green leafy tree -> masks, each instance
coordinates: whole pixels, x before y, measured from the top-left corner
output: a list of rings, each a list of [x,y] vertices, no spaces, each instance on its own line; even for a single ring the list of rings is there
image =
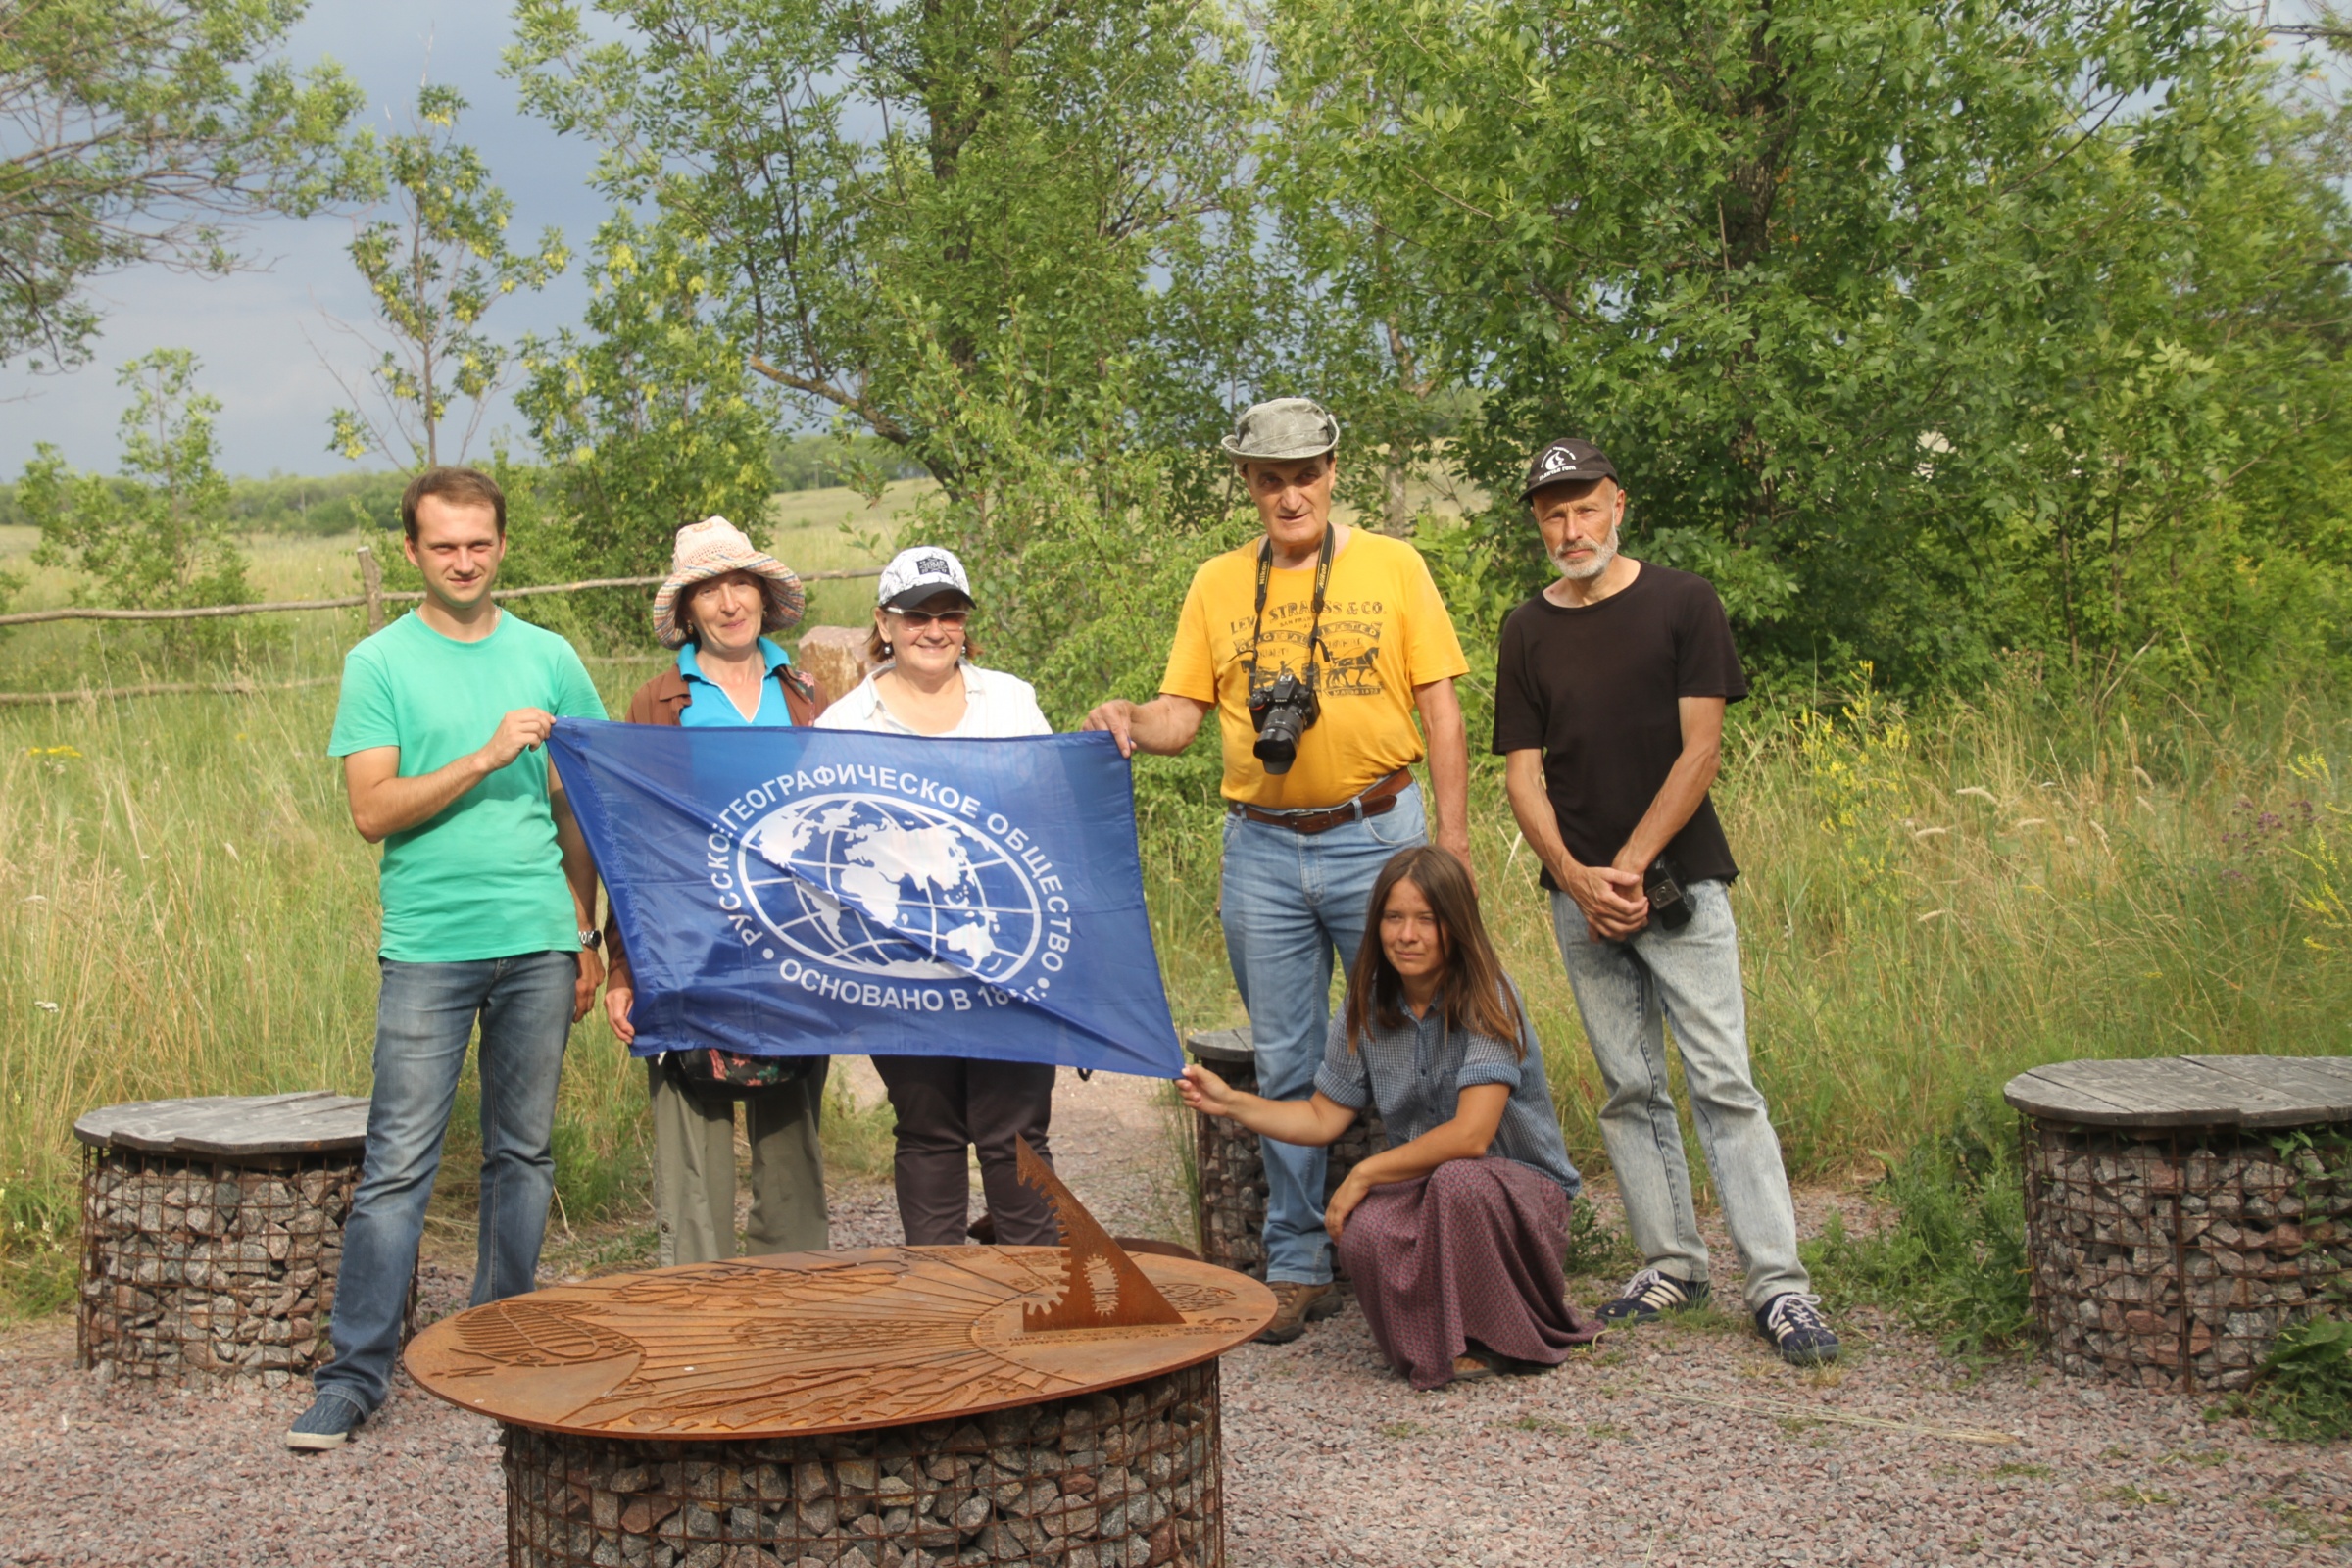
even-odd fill
[[[844,0],[600,0],[622,37],[597,42],[571,0],[525,0],[510,61],[529,109],[603,147],[596,179],[619,203],[651,202],[683,239],[707,248],[714,300],[750,367],[814,418],[877,436],[915,458],[956,497],[986,489],[996,417],[963,418],[982,387],[1018,384],[1029,438],[1075,459],[1107,367],[1149,342],[1182,342],[1181,322],[1205,304],[1190,281],[1211,259],[1239,256],[1235,176],[1250,129],[1245,37],[1215,6],[1177,0],[956,0],[884,8]],[[935,397],[944,372],[967,392]]]
[[[330,63],[301,73],[272,55],[306,8],[297,0],[0,0],[0,364],[29,355],[34,368],[69,368],[86,362],[101,316],[86,287],[99,273],[147,261],[217,273],[242,265],[231,226],[264,212],[306,213],[366,186],[364,143],[345,141],[345,125],[363,101],[357,86]]]
[[[2323,120],[2286,95],[2259,32],[2217,5],[1956,0],[1924,7],[1886,0],[1283,0],[1272,23],[1285,130],[1267,149],[1291,245],[1358,319],[1398,319],[1426,377],[1479,394],[1459,451],[1491,492],[1509,497],[1527,451],[1566,430],[1608,446],[1636,493],[1628,548],[1714,574],[1764,661],[1798,664],[1867,656],[1906,684],[1983,673],[2004,646],[2037,646],[2093,679],[2137,652],[2228,642],[2227,618],[2311,619],[2341,587],[2325,519],[2342,516],[2346,220],[2324,155]],[[1532,550],[1513,507],[1493,520],[1509,549]]]
[[[499,299],[521,287],[537,289],[563,270],[568,260],[560,230],[546,229],[535,252],[517,253],[506,241],[512,204],[475,149],[456,139],[456,126],[467,101],[452,87],[420,86],[410,131],[384,139],[377,155],[399,216],[360,224],[348,252],[372,297],[375,335],[336,323],[379,350],[363,388],[343,383],[354,405],[330,414],[330,449],[355,462],[374,452],[401,467],[463,461],[509,368],[509,350],[482,332],[481,318]],[[451,429],[451,406],[462,401],[471,406],[464,424]]]
[[[771,463],[776,400],[746,368],[742,348],[713,323],[709,255],[661,226],[647,227],[624,214],[604,224],[596,238],[584,330],[526,339],[520,353],[526,375],[515,397],[546,466],[534,482],[535,527],[519,560],[536,580],[644,575],[666,569],[675,529],[715,514],[759,534],[774,484]],[[642,594],[630,593],[627,605],[580,603],[580,625],[642,627]]]
[[[230,485],[218,469],[213,418],[220,404],[195,388],[198,362],[190,351],[166,348],[124,365],[118,380],[135,395],[122,421],[122,476],[71,471],[58,448],[43,442],[22,475],[16,494],[24,517],[42,531],[32,559],[41,565],[71,565],[93,581],[75,590],[75,602],[130,609],[179,609],[253,602],[254,596],[229,526]],[[225,618],[161,623],[163,646],[170,657],[219,653],[235,645],[238,630]]]
[[[597,235],[584,335],[567,329],[551,338],[528,338],[521,354],[528,374],[516,400],[550,467],[549,490],[582,525],[580,564],[621,575],[665,566],[674,530],[715,513],[757,529],[771,492],[772,398],[756,389],[739,347],[713,324],[708,252],[623,216],[607,223]]]

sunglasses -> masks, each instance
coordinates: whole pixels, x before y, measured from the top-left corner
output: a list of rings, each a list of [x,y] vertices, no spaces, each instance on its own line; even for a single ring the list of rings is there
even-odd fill
[[[960,629],[966,625],[970,612],[967,609],[936,612],[916,611],[892,611],[888,612],[906,622],[910,628],[919,629],[935,622],[953,629]]]

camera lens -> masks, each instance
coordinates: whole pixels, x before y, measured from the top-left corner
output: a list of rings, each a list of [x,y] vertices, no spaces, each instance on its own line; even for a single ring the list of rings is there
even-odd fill
[[[1252,752],[1270,775],[1288,773],[1295,761],[1299,736],[1318,718],[1319,705],[1313,689],[1287,672],[1268,687],[1250,695],[1250,714],[1259,735]]]
[[[1273,775],[1287,774],[1296,760],[1297,739],[1295,734],[1277,720],[1270,720],[1253,746],[1253,754],[1261,762],[1266,772]]]

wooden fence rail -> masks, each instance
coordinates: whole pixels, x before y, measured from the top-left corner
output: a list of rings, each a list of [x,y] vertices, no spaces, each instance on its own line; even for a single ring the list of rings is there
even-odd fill
[[[367,607],[369,631],[382,628],[384,604],[419,602],[425,595],[416,591],[382,591],[379,565],[366,545],[356,551],[365,593],[321,599],[182,609],[137,610],[74,607],[0,615],[0,626],[68,620],[171,621],[273,612],[314,611]],[[212,682],[165,682],[114,688],[41,692],[0,692],[0,708],[101,701],[135,697],[201,694],[239,696],[330,684],[337,676],[320,677],[264,684],[243,677]],[[655,586],[666,580],[662,575],[580,580],[562,584],[526,586],[493,591],[493,599],[501,600],[600,589]],[[827,569],[799,574],[804,582],[879,577],[881,567]]]
[[[135,610],[76,607],[0,614],[0,626],[70,620],[159,621],[184,620],[262,613],[371,607],[370,624],[380,624],[380,604],[419,602],[424,596],[420,591],[376,591],[320,599],[181,609]],[[527,586],[493,591],[493,598],[500,600],[599,589],[657,586],[666,579],[662,575],[580,580],[563,584]],[[881,567],[823,570],[799,574],[804,582],[878,577]],[[381,577],[369,550],[360,547],[362,579],[372,587]]]

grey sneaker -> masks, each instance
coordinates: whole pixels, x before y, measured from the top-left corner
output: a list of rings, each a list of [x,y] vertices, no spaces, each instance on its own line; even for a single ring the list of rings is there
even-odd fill
[[[1787,1363],[1801,1366],[1823,1365],[1837,1360],[1840,1349],[1839,1342],[1818,1311],[1819,1296],[1790,1292],[1775,1297],[1754,1314],[1760,1331]]]
[[[1653,1268],[1644,1268],[1631,1279],[1617,1298],[1599,1306],[1598,1315],[1604,1324],[1618,1326],[1657,1322],[1665,1312],[1677,1312],[1704,1305],[1710,1299],[1711,1288],[1707,1281],[1688,1281]]]
[[[367,1414],[355,1401],[335,1392],[319,1392],[310,1406],[287,1430],[284,1441],[289,1448],[301,1451],[318,1451],[344,1446],[353,1431],[367,1419]]]

